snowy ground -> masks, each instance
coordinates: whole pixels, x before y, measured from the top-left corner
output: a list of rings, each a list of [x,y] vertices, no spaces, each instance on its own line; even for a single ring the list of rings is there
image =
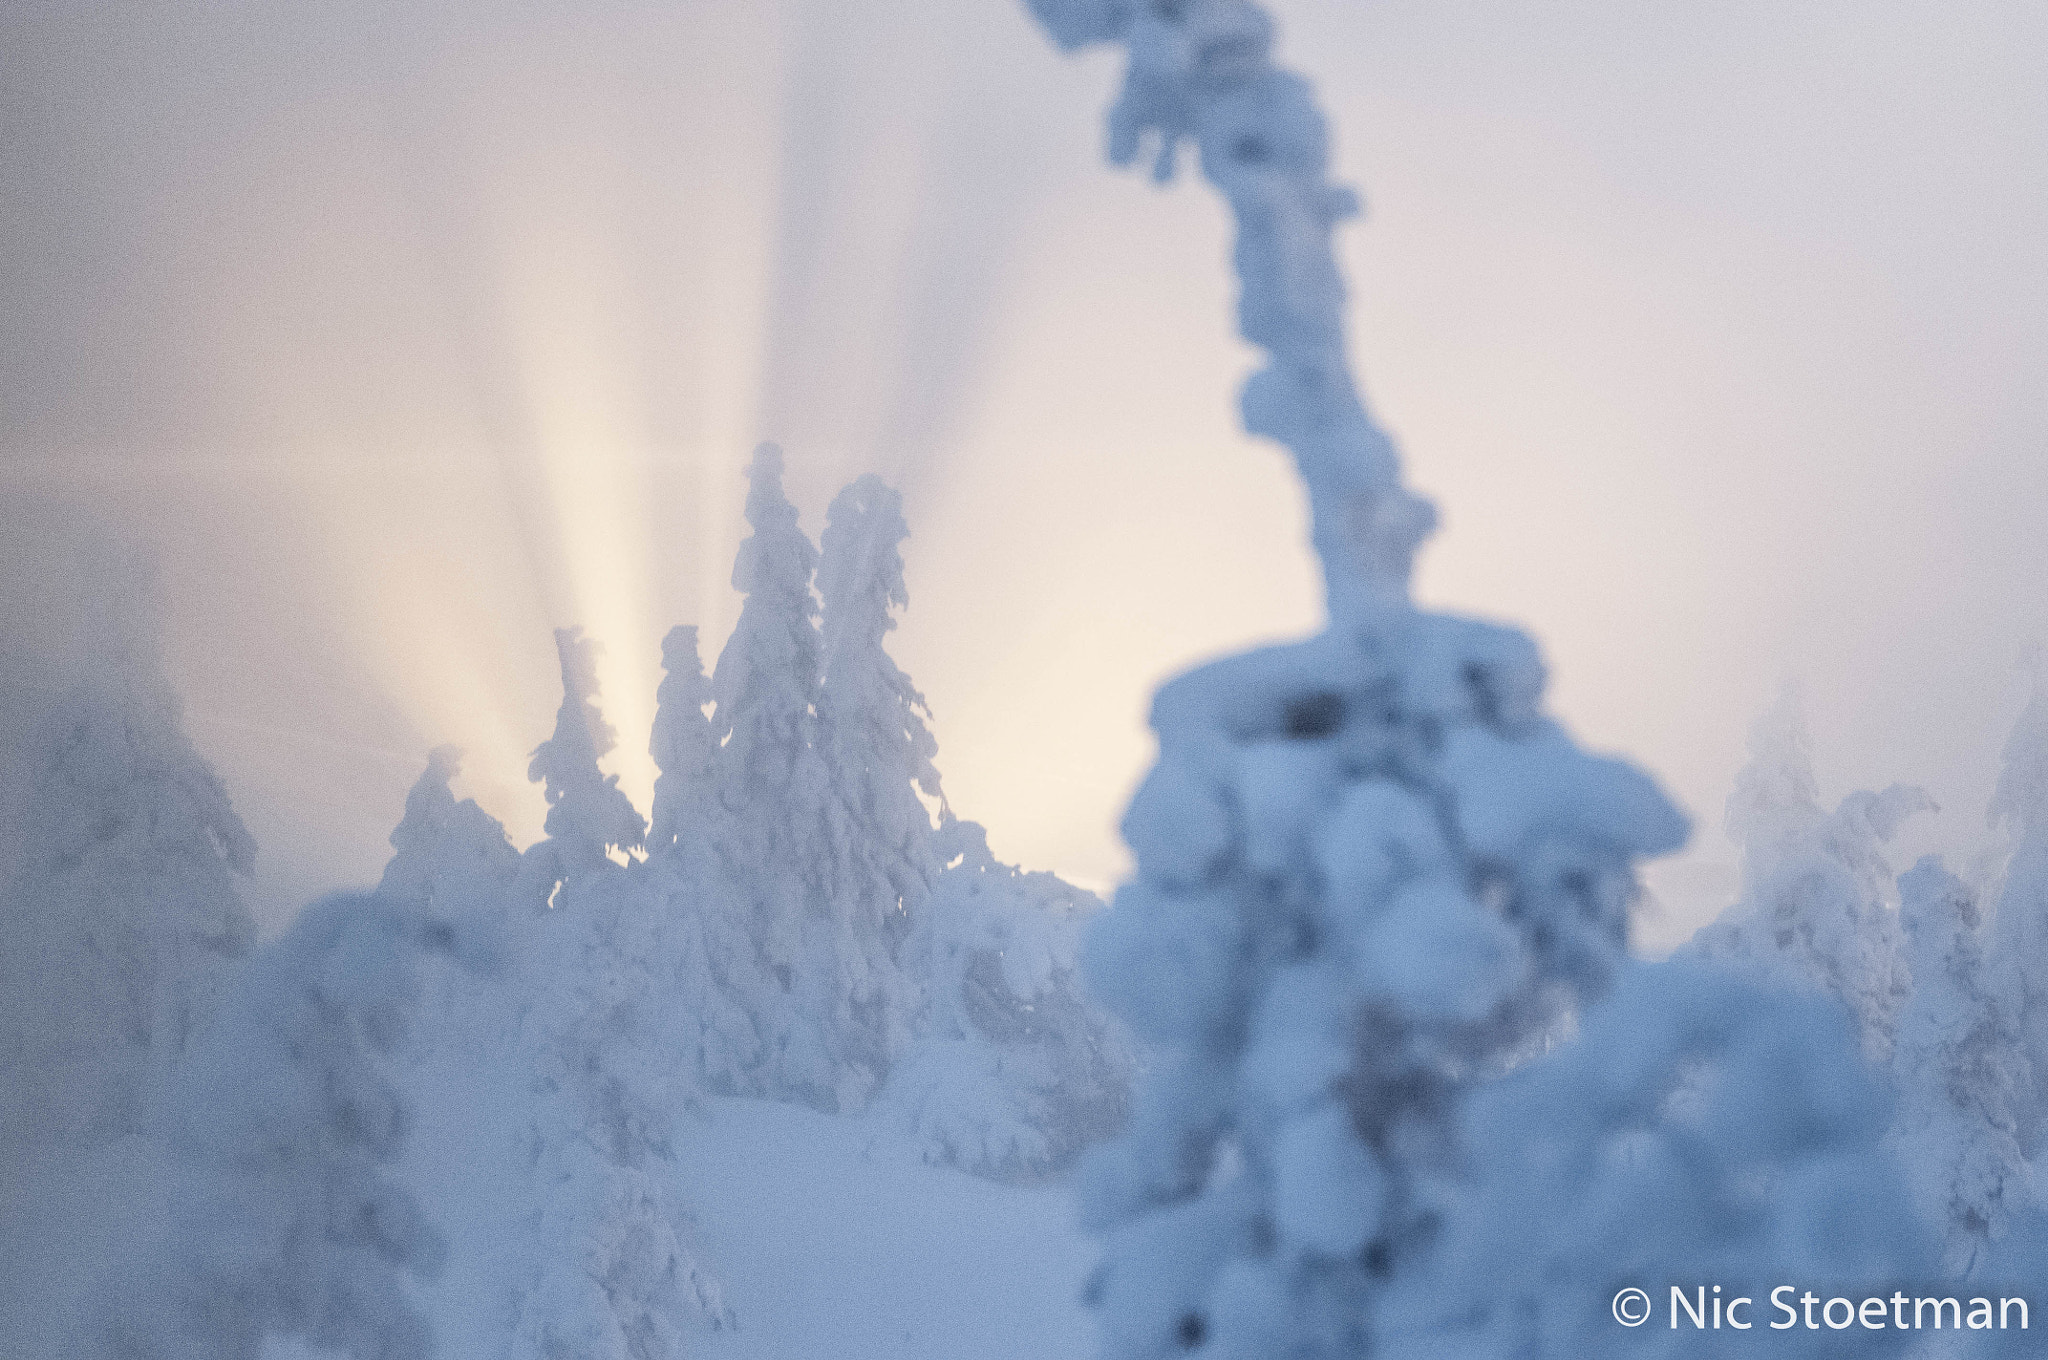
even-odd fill
[[[923,1165],[874,1124],[761,1101],[715,1101],[690,1125],[676,1164],[703,1263],[720,1278],[738,1328],[699,1336],[692,1354],[710,1360],[1036,1360],[1092,1355],[1092,1326],[1077,1297],[1095,1249],[1072,1225],[1072,1199],[1063,1187],[1011,1188]],[[147,1228],[160,1155],[146,1139],[131,1139],[91,1153],[52,1151],[7,1165],[0,1195],[0,1352],[10,1360],[53,1360],[64,1355],[67,1326],[99,1279],[110,1226],[122,1235]],[[435,1318],[443,1360],[489,1354],[504,1338],[491,1315],[504,1295],[489,1244],[510,1240],[492,1220],[522,1207],[469,1194],[443,1203],[471,1220],[441,1224],[452,1244],[448,1268],[423,1297]],[[412,1171],[427,1171],[436,1150],[423,1138]],[[272,1345],[272,1360],[312,1353]]]
[[[688,1235],[702,1265],[715,1276],[738,1323],[732,1330],[695,1334],[690,1354],[709,1360],[1031,1360],[1092,1354],[1091,1324],[1077,1297],[1095,1249],[1073,1226],[1073,1200],[1063,1187],[1023,1189],[920,1164],[897,1137],[868,1120],[826,1116],[802,1107],[754,1100],[718,1100],[685,1121],[673,1169],[694,1222]],[[518,1268],[515,1252],[494,1259],[492,1245],[514,1240],[520,1205],[473,1193],[443,1200],[443,1225],[452,1245],[447,1269],[425,1294],[445,1357],[492,1357],[504,1334],[498,1312],[507,1293],[499,1272]],[[416,1172],[435,1156],[430,1130],[423,1129]]]
[[[1081,1283],[1094,1258],[1094,1246],[1073,1227],[1073,1201],[1063,1188],[1021,1189],[922,1165],[871,1124],[759,1101],[724,1101],[711,1107],[682,1160],[683,1200],[696,1208],[698,1235],[707,1262],[720,1272],[740,1325],[701,1353],[727,1360],[1017,1360],[1091,1355],[1092,1326],[1078,1299]]]

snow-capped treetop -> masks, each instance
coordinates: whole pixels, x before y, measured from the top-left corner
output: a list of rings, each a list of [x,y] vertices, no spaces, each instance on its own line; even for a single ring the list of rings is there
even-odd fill
[[[662,644],[664,677],[657,690],[657,710],[648,747],[660,773],[655,784],[649,846],[656,849],[673,844],[690,823],[707,817],[711,766],[718,748],[707,711],[713,700],[712,685],[701,664],[696,626],[678,625],[665,634]]]
[[[884,649],[886,634],[897,626],[892,612],[908,605],[899,544],[908,534],[898,493],[870,474],[846,486],[832,502],[824,535],[819,585],[824,605],[822,626],[825,664],[822,708],[828,760],[843,796],[898,852],[928,858],[922,840],[931,833],[931,817],[911,787],[944,801],[934,760],[938,745],[925,724],[929,710],[922,695]]]
[[[616,775],[606,776],[598,767],[598,759],[615,747],[617,737],[598,709],[598,684],[595,667],[598,643],[583,636],[581,628],[574,627],[555,630],[564,694],[553,735],[533,752],[528,779],[543,784],[550,808],[544,826],[549,838],[564,856],[565,868],[578,871],[604,861],[608,849],[632,850],[643,846],[646,823],[619,787]]]
[[[1434,508],[1402,487],[1395,447],[1366,410],[1344,354],[1344,290],[1330,241],[1334,225],[1358,211],[1355,195],[1327,179],[1328,134],[1307,82],[1270,61],[1273,22],[1250,0],[1182,0],[1144,4],[1112,0],[1031,0],[1033,10],[1063,47],[1110,40],[1129,54],[1123,89],[1109,117],[1109,155],[1118,165],[1132,163],[1151,140],[1155,178],[1170,179],[1182,138],[1195,141],[1203,173],[1229,200],[1236,220],[1240,332],[1268,353],[1268,365],[1245,384],[1241,401],[1246,430],[1278,440],[1293,452],[1309,492],[1313,539],[1323,564],[1330,614],[1338,623],[1382,623],[1403,611],[1414,550],[1435,526]]]
[[[407,795],[403,818],[389,838],[395,854],[387,864],[377,889],[380,894],[445,913],[482,908],[516,875],[521,857],[506,835],[503,825],[471,799],[456,800],[449,783],[460,770],[461,750],[445,744],[430,751],[428,765]]]
[[[711,682],[714,696],[713,736],[721,744],[719,786],[724,801],[735,810],[775,798],[787,787],[796,754],[807,750],[821,679],[821,643],[817,626],[818,606],[810,588],[818,553],[797,524],[797,511],[782,492],[783,453],[773,444],[762,444],[750,464],[746,516],[754,532],[740,545],[731,581],[746,597],[738,622],[720,654]]]

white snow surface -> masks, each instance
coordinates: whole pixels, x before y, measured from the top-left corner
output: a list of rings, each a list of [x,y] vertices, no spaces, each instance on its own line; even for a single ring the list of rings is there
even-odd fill
[[[1028,1360],[1091,1354],[1093,1328],[1079,1295],[1095,1249],[1076,1223],[1066,1186],[1011,1187],[929,1164],[880,1121],[830,1116],[779,1102],[718,1097],[682,1122],[670,1189],[689,1212],[688,1230],[716,1268],[734,1324],[691,1334],[686,1354],[706,1360]],[[160,1141],[138,1135],[90,1149],[64,1145],[6,1152],[9,1174],[0,1181],[0,1334],[8,1360],[59,1360],[101,1279],[105,1233],[146,1232],[163,1209],[166,1153]],[[449,1060],[428,1064],[448,1097],[417,1126],[403,1174],[451,1244],[442,1274],[414,1291],[444,1360],[498,1360],[507,1353],[506,1269],[530,1206],[523,1184],[472,1158],[463,1111],[516,1105],[518,1082],[504,1070]],[[272,1339],[265,1360],[294,1360],[323,1353]]]

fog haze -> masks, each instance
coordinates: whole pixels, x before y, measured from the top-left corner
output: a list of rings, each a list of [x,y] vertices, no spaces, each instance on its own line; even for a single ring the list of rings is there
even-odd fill
[[[728,585],[748,449],[779,439],[809,531],[840,483],[872,469],[906,492],[910,605],[894,650],[931,701],[949,796],[1005,857],[1099,886],[1122,871],[1115,818],[1150,754],[1143,707],[1158,680],[1207,654],[1313,628],[1320,609],[1295,480],[1277,450],[1239,435],[1231,396],[1251,362],[1233,335],[1224,210],[1192,184],[1161,190],[1100,165],[1100,115],[1118,76],[1105,57],[1051,55],[1019,4],[339,4],[90,6],[26,0],[0,16],[0,489],[6,639],[60,649],[81,544],[136,541],[155,550],[167,647],[192,729],[260,843],[257,911],[272,928],[322,888],[374,880],[406,788],[434,743],[469,747],[465,788],[528,840],[542,809],[523,772],[558,698],[550,627],[581,622],[608,647],[606,711],[624,735],[617,769],[643,802],[659,637],[671,622],[699,622],[714,649],[738,610]],[[1420,559],[1420,598],[1527,626],[1551,659],[1554,707],[1590,746],[1623,751],[1658,774],[1697,820],[1692,848],[1653,869],[1649,948],[1680,940],[1734,894],[1720,814],[1750,720],[1789,679],[1803,688],[1825,792],[1918,781],[1943,805],[1902,847],[1974,851],[2027,646],[2048,632],[2048,396],[2048,16],[2020,3],[1741,5],[1676,15],[1608,2],[1547,7],[1300,0],[1277,5],[1286,59],[1316,80],[1368,215],[1342,236],[1362,380],[1445,526]]]

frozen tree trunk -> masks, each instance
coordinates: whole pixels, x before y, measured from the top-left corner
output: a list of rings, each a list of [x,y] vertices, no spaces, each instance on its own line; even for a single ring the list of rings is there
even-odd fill
[[[1401,485],[1397,452],[1366,410],[1350,372],[1343,332],[1344,289],[1331,245],[1332,228],[1358,211],[1354,194],[1327,180],[1328,131],[1305,80],[1271,63],[1272,21],[1248,0],[1184,0],[1146,5],[1119,0],[1030,0],[1030,5],[1063,48],[1108,41],[1128,52],[1125,85],[1108,119],[1109,157],[1123,166],[1150,148],[1155,179],[1171,179],[1182,140],[1193,141],[1204,177],[1227,199],[1235,219],[1240,332],[1266,355],[1266,365],[1243,386],[1241,405],[1246,430],[1272,438],[1291,449],[1309,494],[1313,543],[1322,563],[1331,618],[1338,625],[1397,617],[1407,610],[1407,586],[1414,549],[1434,526],[1434,509]]]

